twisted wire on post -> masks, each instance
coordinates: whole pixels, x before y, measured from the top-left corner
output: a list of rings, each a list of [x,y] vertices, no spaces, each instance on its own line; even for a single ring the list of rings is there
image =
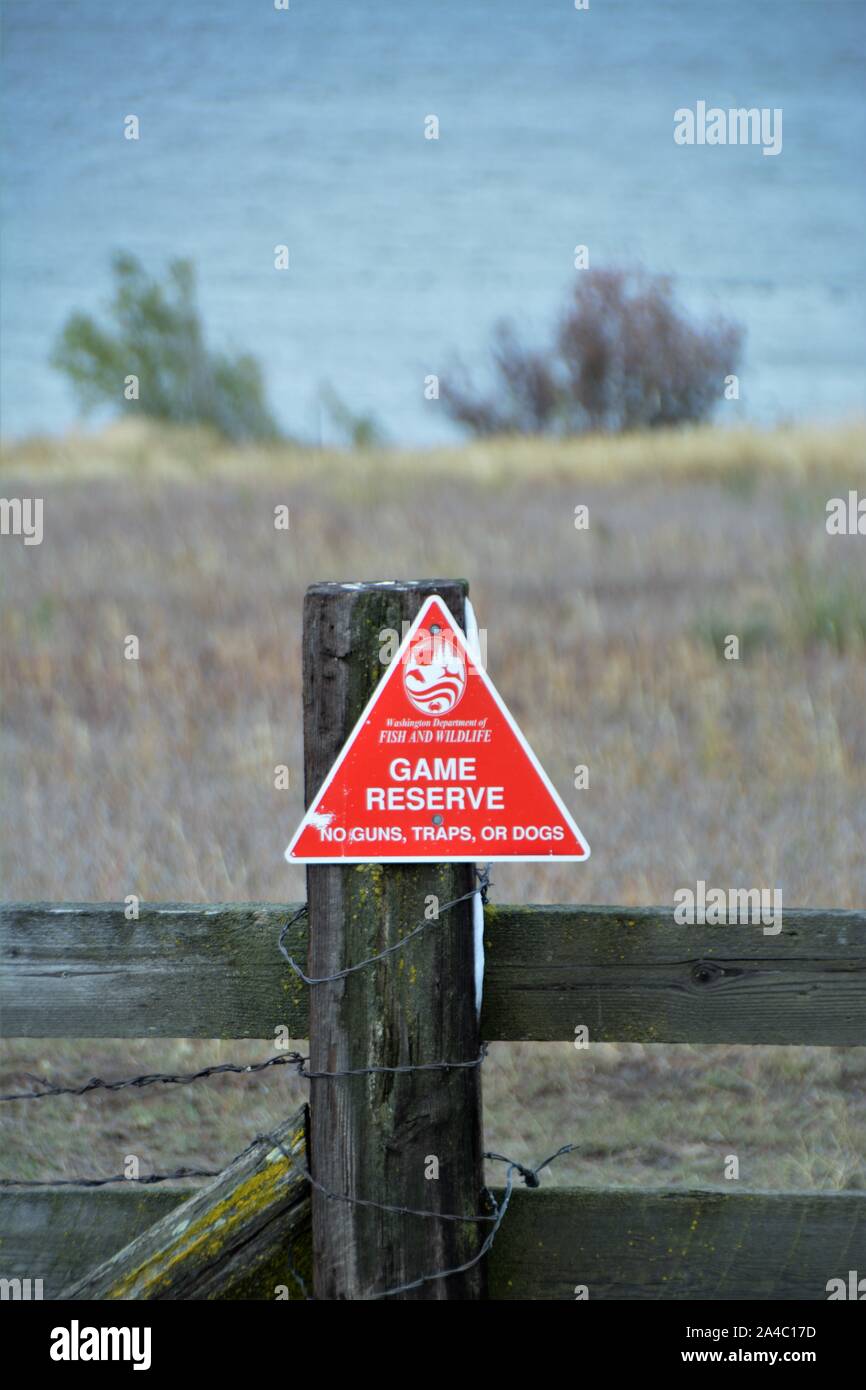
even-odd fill
[[[285,936],[293,925],[308,910],[305,903],[281,929],[278,945],[281,953],[295,974],[308,986],[334,982],[384,959],[395,951],[403,949],[408,942],[432,925],[438,925],[441,914],[479,894],[483,903],[487,902],[487,890],[490,883],[489,870],[476,871],[479,881],[479,886],[439,907],[437,917],[426,919],[411,930],[397,942],[378,953],[329,975],[320,977],[309,977],[289,954],[284,945]]]
[[[460,1265],[426,1274],[406,1283],[372,1294],[369,1298],[374,1301],[414,1290],[426,1283],[450,1277],[466,1271],[479,1263],[492,1247],[503,1221],[513,1193],[515,1173],[519,1173],[528,1188],[540,1187],[539,1174],[560,1156],[575,1151],[578,1145],[566,1144],[533,1169],[505,1156],[488,1152],[483,1155],[487,1159],[507,1164],[505,1190],[501,1203],[497,1203],[489,1188],[484,1191],[494,1209],[492,1214],[482,1213],[468,1216],[392,1205],[331,1191],[313,1177],[307,1168],[303,1167],[299,1170],[310,1184],[328,1199],[396,1214],[436,1219],[443,1221],[477,1223],[491,1223],[491,1228],[474,1257]],[[294,1167],[296,1161],[279,1140],[272,1136],[260,1136],[272,1141]]]

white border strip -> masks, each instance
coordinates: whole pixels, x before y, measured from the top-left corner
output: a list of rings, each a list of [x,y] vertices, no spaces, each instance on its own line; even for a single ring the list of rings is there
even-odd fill
[[[480,892],[476,892],[472,900],[473,914],[474,972],[476,1013],[480,1017],[482,1002],[485,959],[484,954],[484,906]],[[481,658],[477,622],[472,604],[468,598],[464,600],[466,623],[466,639],[467,645],[474,658],[476,669],[481,666]]]

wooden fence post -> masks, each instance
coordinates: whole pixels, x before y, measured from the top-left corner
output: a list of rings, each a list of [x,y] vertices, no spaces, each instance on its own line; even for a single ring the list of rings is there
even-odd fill
[[[329,1193],[379,1204],[470,1216],[480,1210],[483,1181],[480,1069],[392,1072],[311,1081],[311,1173]],[[481,1046],[475,1010],[471,899],[444,913],[401,951],[342,980],[310,986],[310,1067],[313,1072],[475,1059]],[[462,627],[467,584],[460,579],[380,584],[316,584],[307,591],[304,610],[304,726],[306,803],[314,796],[384,672],[381,632],[413,619],[429,594],[439,594]],[[313,1187],[314,1297],[329,1300],[370,1299],[395,1287],[464,1263],[476,1254],[489,1226],[386,1211],[330,1197]],[[444,904],[474,887],[474,865],[366,865],[308,867],[309,975],[328,976],[397,942],[424,919],[429,894]],[[480,1263],[462,1274],[431,1280],[395,1297],[426,1300],[478,1299],[484,1295],[484,1269]]]

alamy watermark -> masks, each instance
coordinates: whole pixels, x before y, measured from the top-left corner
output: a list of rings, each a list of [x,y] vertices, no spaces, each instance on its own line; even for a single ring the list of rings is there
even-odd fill
[[[866,1301],[866,1277],[861,1278],[856,1270],[849,1270],[847,1280],[841,1277],[830,1278],[825,1286],[829,1301],[849,1300],[856,1301]]]
[[[674,894],[674,921],[680,925],[712,925],[723,924],[760,925],[764,935],[778,935],[782,928],[782,889],[731,889],[707,888],[705,881],[699,879],[694,890],[690,888],[677,889]]]
[[[50,1358],[55,1361],[123,1361],[132,1362],[133,1370],[148,1370],[151,1365],[151,1342],[152,1330],[148,1327],[109,1327],[81,1326],[77,1319],[72,1319],[69,1327],[57,1326],[51,1332]]]
[[[402,658],[404,666],[419,662],[444,667],[453,662],[463,665],[462,649],[457,639],[449,632],[442,632],[434,625],[429,631],[424,628],[419,629],[411,645],[407,649]],[[389,665],[394,660],[412,625],[408,620],[403,620],[401,633],[392,628],[383,628],[378,632],[380,665]],[[479,628],[477,632],[477,642],[466,640],[475,667],[487,667],[487,628]]]
[[[38,545],[42,543],[43,535],[43,498],[0,498],[0,536],[22,536],[25,545]]]
[[[783,108],[730,108],[708,107],[706,101],[698,100],[694,108],[678,108],[674,113],[674,141],[680,145],[761,145],[763,156],[776,156],[782,151]]]
[[[42,1279],[22,1278],[17,1277],[9,1278],[0,1278],[0,1301],[19,1301],[42,1300],[44,1296]]]
[[[826,531],[830,536],[845,535],[866,535],[866,497],[860,498],[856,490],[849,490],[847,498],[830,498],[826,504]]]

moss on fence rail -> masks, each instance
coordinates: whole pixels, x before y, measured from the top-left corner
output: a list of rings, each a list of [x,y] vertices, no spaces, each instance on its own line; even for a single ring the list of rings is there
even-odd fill
[[[595,1041],[778,1043],[826,1045],[866,1044],[866,912],[788,909],[779,936],[765,936],[754,926],[681,926],[674,922],[672,908],[490,905],[486,910],[483,1036],[488,1040],[571,1040],[575,1022],[586,1022]],[[291,1038],[308,1037],[308,992],[278,954],[277,939],[298,904],[141,904],[139,921],[127,923],[122,904],[16,904],[0,909],[3,966],[0,995],[3,1034],[9,1037],[144,1037],[269,1038],[281,1023]],[[302,917],[287,934],[287,950],[299,961],[307,960],[307,927]],[[110,998],[102,986],[111,973]]]
[[[544,1188],[534,1192],[517,1189],[489,1260],[489,1291],[492,1300],[574,1300],[577,1286],[586,1285],[592,1300],[826,1300],[828,1279],[846,1274],[866,1245],[866,1193],[772,1193],[718,1191]],[[154,1188],[135,1191],[129,1184],[122,1189],[13,1191],[0,1195],[0,1274],[10,1277],[24,1269],[45,1281],[45,1297],[57,1299],[64,1286],[156,1222],[168,1230],[187,1194]],[[215,1288],[207,1296],[272,1300],[280,1271],[263,1264],[241,1291]],[[293,1259],[305,1276],[310,1272],[309,1200],[297,1208],[292,1237]],[[278,1222],[271,1226],[275,1247],[285,1235]]]

